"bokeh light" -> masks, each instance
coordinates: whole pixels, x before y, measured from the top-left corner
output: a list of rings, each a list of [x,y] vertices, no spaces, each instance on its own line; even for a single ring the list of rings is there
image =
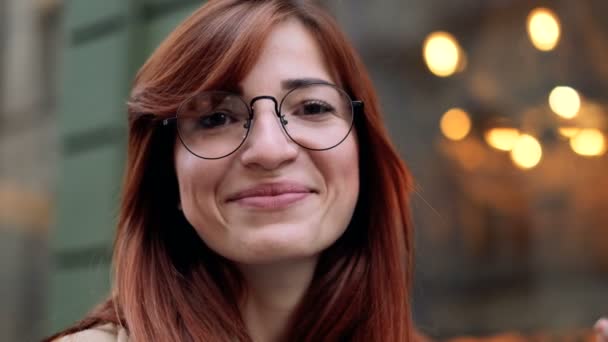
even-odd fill
[[[542,158],[542,148],[540,143],[537,139],[530,135],[524,134],[518,138],[516,143],[511,152],[511,158],[515,165],[520,168],[525,169],[529,169],[533,168],[538,165]]]
[[[469,133],[471,129],[471,121],[470,117],[468,113],[462,109],[458,108],[452,108],[445,113],[442,117],[440,123],[440,127],[443,135],[449,139],[457,141],[465,138]]]
[[[604,134],[600,131],[596,129],[582,129],[579,133],[572,137],[570,141],[570,145],[573,151],[578,154],[584,156],[592,157],[593,156],[599,156],[603,155],[606,151],[606,140]]]
[[[558,130],[559,134],[564,137],[567,138],[571,138],[573,137],[580,132],[580,129],[576,127],[559,127]]]
[[[559,20],[556,14],[548,8],[536,8],[530,12],[527,21],[527,26],[528,34],[534,46],[541,51],[549,51],[554,49],[559,42],[561,31]]]
[[[447,77],[453,75],[455,72],[463,70],[465,65],[463,56],[464,54],[458,42],[454,36],[446,32],[438,31],[430,34],[424,41],[423,53],[425,62],[430,71],[434,74],[440,77]]]
[[[579,93],[574,89],[570,87],[564,86],[556,86],[551,92],[549,96],[549,105],[552,111],[559,116],[567,119],[571,119],[577,116],[581,108],[581,99]]]
[[[519,129],[504,127],[499,128],[493,128],[486,132],[484,136],[487,143],[492,147],[499,150],[504,151],[508,151],[512,150],[520,135]]]

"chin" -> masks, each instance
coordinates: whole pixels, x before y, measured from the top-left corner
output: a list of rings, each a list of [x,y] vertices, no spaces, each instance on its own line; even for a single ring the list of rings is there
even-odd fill
[[[268,231],[258,231],[250,235],[239,243],[242,247],[239,251],[235,251],[233,261],[250,264],[272,263],[300,259],[315,258],[333,243],[336,239],[331,238],[329,239],[318,232],[312,233],[311,229],[307,227],[290,227],[295,231],[289,232],[289,229],[282,229],[280,233]]]
[[[274,251],[263,254],[254,254],[242,256],[239,260],[231,260],[240,264],[251,265],[264,265],[281,263],[293,261],[298,261],[308,259],[312,259],[318,257],[319,253],[295,253],[292,251],[287,252],[283,251]]]

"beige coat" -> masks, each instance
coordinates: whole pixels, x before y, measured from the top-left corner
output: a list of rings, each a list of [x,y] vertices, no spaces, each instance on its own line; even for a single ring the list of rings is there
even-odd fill
[[[86,330],[70,335],[60,338],[53,342],[128,342],[129,340],[126,330],[113,324],[107,324]]]

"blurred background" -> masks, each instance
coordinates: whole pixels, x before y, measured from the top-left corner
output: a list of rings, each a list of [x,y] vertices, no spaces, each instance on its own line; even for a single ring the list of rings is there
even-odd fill
[[[607,0],[452,0],[323,0],[339,21],[366,62],[379,92],[391,136],[416,177],[413,212],[416,226],[416,275],[414,309],[418,327],[430,336],[441,339],[464,335],[481,336],[509,333],[505,341],[531,336],[548,339],[583,340],[596,318],[608,313],[608,162],[607,158],[608,110],[608,4]],[[162,39],[202,1],[187,0],[0,0],[0,333],[2,341],[34,341],[79,319],[108,292],[110,255],[124,162],[126,122],[125,103],[133,74]]]

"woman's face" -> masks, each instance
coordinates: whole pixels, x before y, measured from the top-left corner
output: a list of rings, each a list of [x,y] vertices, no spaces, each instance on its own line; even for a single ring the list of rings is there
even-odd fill
[[[282,130],[272,100],[262,99],[254,103],[255,120],[245,143],[233,154],[219,160],[204,160],[190,153],[178,140],[175,146],[175,166],[178,180],[181,203],[185,216],[200,236],[212,250],[232,261],[245,264],[260,264],[316,256],[339,238],[344,232],[352,217],[359,190],[358,147],[354,130],[340,145],[325,151],[311,151],[297,145]],[[253,68],[240,84],[244,99],[248,102],[256,96],[269,95],[280,101],[287,91],[282,84],[286,80],[315,78],[335,84],[326,65],[321,51],[312,35],[298,21],[290,20],[276,27],[261,48],[261,55]],[[272,196],[263,196],[269,189],[283,194]],[[250,189],[263,190],[259,192],[247,194]]]

